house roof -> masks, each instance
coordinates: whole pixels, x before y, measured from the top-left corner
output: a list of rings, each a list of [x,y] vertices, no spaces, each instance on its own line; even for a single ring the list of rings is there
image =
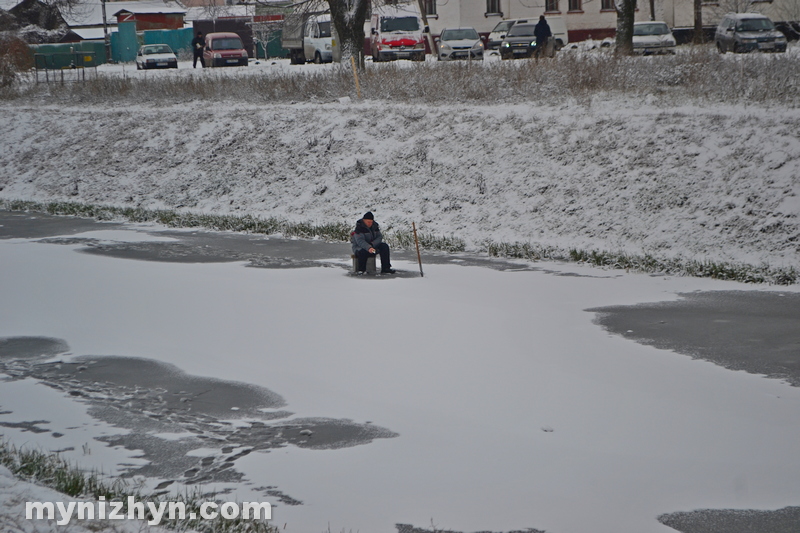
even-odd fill
[[[127,11],[134,13],[185,13],[185,9],[175,2],[168,0],[140,0],[138,1],[122,1],[106,2],[106,23],[116,25],[116,12]],[[95,27],[103,25],[102,2],[89,0],[80,3],[71,9],[62,11],[62,15],[66,22],[71,28],[80,27]]]
[[[104,35],[103,28],[102,27],[98,28],[78,28],[69,30],[77,35],[83,40],[104,40]],[[109,27],[109,33],[112,31]]]
[[[185,14],[186,10],[176,4],[168,5],[162,2],[158,2],[157,4],[139,5],[134,5],[120,9],[112,9],[114,17],[121,13],[126,12],[136,14]],[[128,2],[131,4],[141,4],[145,2],[135,1],[137,2]],[[109,5],[107,2],[106,7],[108,12]],[[115,4],[122,3],[120,2],[112,2]],[[113,8],[117,8],[114,4]]]
[[[185,20],[189,21],[200,20],[204,20],[218,18],[241,17],[254,16],[254,7],[246,5],[221,5],[216,6],[190,7],[186,9],[186,13]]]

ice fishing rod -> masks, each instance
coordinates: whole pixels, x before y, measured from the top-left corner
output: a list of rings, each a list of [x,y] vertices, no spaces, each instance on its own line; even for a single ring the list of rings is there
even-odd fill
[[[419,266],[420,272],[421,277],[424,277],[419,246],[416,227],[414,222],[412,222],[412,225],[414,237],[416,248]]]

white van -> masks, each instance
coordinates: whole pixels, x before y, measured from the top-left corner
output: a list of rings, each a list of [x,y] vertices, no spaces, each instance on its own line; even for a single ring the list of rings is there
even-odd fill
[[[491,50],[499,48],[509,29],[516,23],[521,23],[535,24],[539,21],[538,17],[515,19],[508,19],[500,21],[490,33],[488,39],[487,49]],[[566,26],[563,17],[559,16],[544,16],[552,32],[556,50],[560,49],[567,45],[569,41]]]
[[[414,4],[399,4],[391,6],[387,5],[377,9],[372,13],[370,28],[370,48],[374,62],[401,59],[409,59],[417,61],[424,61],[426,52],[425,39],[424,33],[428,30],[423,26],[418,7]]]
[[[313,61],[314,63],[333,62],[332,41],[332,22],[329,14],[322,15],[313,15],[308,18],[305,23],[303,44],[304,54],[306,61]]]

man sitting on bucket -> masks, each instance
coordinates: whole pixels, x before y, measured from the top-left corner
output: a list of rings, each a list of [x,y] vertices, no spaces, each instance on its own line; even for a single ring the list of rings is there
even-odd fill
[[[382,235],[378,224],[374,220],[374,216],[372,212],[367,212],[361,219],[357,221],[355,229],[351,236],[352,250],[357,259],[358,263],[357,274],[362,276],[366,271],[366,265],[368,257],[379,254],[381,259],[381,274],[393,274],[397,271],[391,268],[390,259],[390,250],[388,245],[382,241]]]

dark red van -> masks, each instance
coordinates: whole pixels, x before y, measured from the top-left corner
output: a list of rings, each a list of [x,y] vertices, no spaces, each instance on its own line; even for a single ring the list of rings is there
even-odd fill
[[[211,67],[232,66],[248,66],[248,55],[243,46],[241,38],[236,33],[224,32],[218,32],[216,33],[210,33],[205,36],[205,45],[203,54],[206,65]]]

